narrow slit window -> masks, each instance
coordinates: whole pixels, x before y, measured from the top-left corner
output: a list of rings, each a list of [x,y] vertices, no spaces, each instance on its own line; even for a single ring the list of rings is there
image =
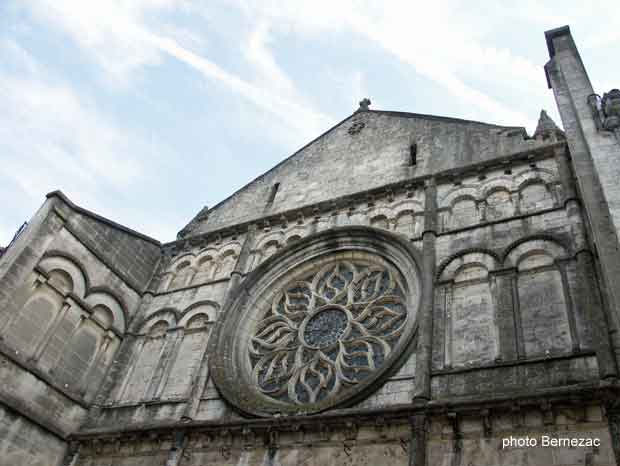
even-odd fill
[[[280,186],[280,185],[279,181],[272,186],[268,201],[267,203],[271,205],[274,201]]]
[[[415,166],[417,162],[417,145],[416,143],[412,143],[410,147],[410,166]]]

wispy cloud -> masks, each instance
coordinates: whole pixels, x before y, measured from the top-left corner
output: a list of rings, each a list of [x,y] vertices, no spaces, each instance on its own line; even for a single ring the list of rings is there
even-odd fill
[[[0,70],[0,105],[4,110],[0,115],[0,151],[3,155],[0,171],[3,186],[11,190],[13,200],[0,221],[4,243],[9,239],[7,235],[25,219],[22,212],[32,213],[42,203],[44,193],[60,188],[79,203],[103,213],[113,211],[111,197],[124,194],[148,173],[148,167],[132,154],[140,153],[155,157],[151,145],[139,136],[119,126],[103,115],[93,100],[76,92],[72,87],[61,81],[49,78],[50,72],[24,49],[9,41],[0,44],[1,53],[12,60],[18,71],[12,73]],[[141,221],[127,214],[123,219],[134,226]]]
[[[547,59],[542,34],[545,29],[570,23],[587,62],[593,56],[592,77],[599,93],[609,89],[620,68],[615,61],[606,59],[620,44],[620,14],[612,0],[601,0],[594,9],[590,4],[525,0],[518,4],[492,3],[480,4],[458,0],[415,1],[395,0],[388,4],[361,0],[288,0],[212,0],[204,3],[185,0],[28,0],[10,0],[11,30],[0,31],[0,106],[0,149],[3,153],[1,202],[22,206],[13,217],[0,219],[0,243],[21,223],[23,212],[33,213],[46,190],[62,187],[76,201],[162,239],[172,239],[172,233],[190,213],[169,212],[165,222],[138,196],[165,185],[169,191],[180,189],[173,206],[212,204],[311,139],[354,109],[360,97],[370,96],[376,109],[384,102],[403,102],[402,109],[534,128],[540,106],[553,112],[552,95],[546,88],[542,66]],[[134,196],[138,212],[127,203],[111,202],[122,195]],[[536,39],[536,54],[520,43],[521,36]],[[407,106],[411,95],[422,108]],[[185,181],[189,175],[201,178],[193,184]],[[51,48],[61,43],[59,59]],[[48,33],[54,45],[45,47]]]
[[[273,114],[281,124],[287,125],[307,137],[327,127],[335,119],[309,107],[305,102],[289,97],[297,95],[293,83],[276,64],[265,45],[268,38],[268,27],[265,23],[255,30],[249,41],[247,56],[260,70],[264,79],[258,85],[227,71],[216,63],[183,46],[175,39],[162,34],[148,24],[147,17],[166,11],[174,6],[182,7],[183,3],[170,0],[138,0],[130,2],[86,2],[71,0],[38,0],[33,5],[36,14],[70,34],[75,40],[113,79],[126,84],[132,73],[144,66],[160,62],[165,55],[175,58],[196,70],[206,77],[220,82],[236,93],[262,110]],[[186,33],[195,38],[195,34]]]

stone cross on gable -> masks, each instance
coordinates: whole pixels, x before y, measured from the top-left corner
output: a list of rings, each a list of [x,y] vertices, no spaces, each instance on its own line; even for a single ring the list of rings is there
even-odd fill
[[[359,102],[359,107],[358,111],[368,111],[371,103],[370,99],[366,98],[365,98]]]

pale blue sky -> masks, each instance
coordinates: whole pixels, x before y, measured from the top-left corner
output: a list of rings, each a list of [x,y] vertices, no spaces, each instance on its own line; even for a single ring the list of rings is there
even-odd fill
[[[548,58],[543,32],[569,23],[597,93],[620,86],[620,10],[616,2],[432,1],[357,2],[326,0],[276,2],[141,0],[112,1],[58,0],[0,0],[0,12],[0,244],[7,244],[17,227],[32,216],[50,190],[62,189],[75,203],[165,242],[170,240],[205,205],[212,206],[354,111],[360,98],[370,96],[373,108],[432,114],[534,128],[540,109],[544,107],[560,123],[542,68]]]

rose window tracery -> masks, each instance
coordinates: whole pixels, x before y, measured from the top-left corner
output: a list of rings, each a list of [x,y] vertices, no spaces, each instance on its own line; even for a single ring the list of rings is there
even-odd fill
[[[321,402],[361,383],[381,367],[401,338],[409,318],[402,284],[396,272],[380,260],[331,260],[319,268],[292,279],[279,289],[257,322],[247,348],[247,355],[252,372],[252,381],[262,394],[275,400],[300,405]]]

